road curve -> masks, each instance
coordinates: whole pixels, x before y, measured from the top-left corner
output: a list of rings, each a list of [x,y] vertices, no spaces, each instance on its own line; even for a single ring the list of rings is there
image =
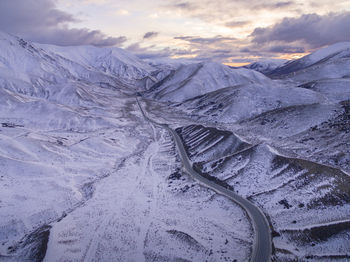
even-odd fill
[[[271,234],[269,224],[263,212],[256,206],[246,199],[238,195],[234,192],[214,182],[209,180],[202,176],[193,169],[192,163],[188,157],[181,139],[177,133],[166,124],[158,123],[146,116],[146,115],[139,102],[138,98],[136,98],[139,107],[144,118],[150,122],[167,130],[171,133],[174,139],[177,149],[185,170],[190,175],[201,184],[230,199],[242,207],[247,213],[252,221],[255,235],[254,240],[252,255],[249,262],[266,262],[270,261],[272,248],[271,241]]]

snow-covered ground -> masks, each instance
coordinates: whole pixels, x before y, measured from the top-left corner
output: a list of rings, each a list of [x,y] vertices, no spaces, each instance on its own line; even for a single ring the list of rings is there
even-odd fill
[[[214,177],[229,185],[239,194],[247,198],[260,207],[269,218],[274,231],[273,240],[276,250],[274,256],[278,261],[290,261],[287,259],[305,259],[310,256],[316,255],[321,259],[325,259],[330,255],[335,255],[340,257],[349,256],[350,248],[343,243],[348,242],[349,230],[349,211],[350,191],[346,185],[350,183],[350,178],[347,172],[340,169],[296,157],[285,155],[286,147],[282,153],[265,143],[250,145],[240,140],[240,138],[229,132],[196,125],[177,129],[184,141],[191,159],[202,172]],[[231,151],[225,150],[230,145]]]
[[[266,84],[248,84],[224,88],[190,99],[176,105],[180,109],[189,114],[208,121],[216,121],[226,123],[233,123],[257,116],[275,109],[284,108],[301,105],[309,105],[323,102],[325,99],[322,94],[306,89],[288,85],[281,85],[274,83]]]
[[[223,197],[219,197],[195,184],[187,177],[177,172],[178,165],[175,158],[173,146],[166,133],[156,131],[155,136],[160,136],[158,141],[149,141],[139,153],[126,159],[114,174],[100,182],[96,187],[95,196],[85,205],[70,216],[53,226],[48,246],[48,252],[44,261],[68,260],[107,261],[112,258],[116,261],[174,261],[178,260],[201,261],[218,261],[235,258],[241,261],[246,260],[249,256],[252,235],[250,225],[241,209]]]
[[[153,112],[152,117],[160,122],[170,122],[182,137],[191,159],[199,170],[225,183],[260,207],[269,218],[273,229],[273,241],[275,248],[273,258],[277,261],[348,261],[350,257],[349,241],[350,231],[349,213],[350,195],[349,187],[350,161],[350,122],[349,47],[347,42],[323,49],[307,57],[282,65],[271,84],[246,83],[242,85],[231,87],[215,86],[214,90],[181,102],[164,104],[149,100],[149,112]]]
[[[144,119],[136,104],[135,95],[142,96],[143,105],[152,119],[169,124],[181,135],[191,159],[201,171],[215,177],[260,207],[269,219],[273,229],[274,257],[277,261],[328,261],[334,259],[345,261],[350,258],[349,241],[350,229],[349,214],[350,134],[349,43],[341,43],[316,52],[304,58],[281,65],[272,71],[273,80],[258,72],[247,69],[235,69],[215,63],[161,62],[143,61],[125,51],[115,48],[98,48],[90,46],[62,47],[35,44],[0,32],[0,261],[248,261],[254,237],[251,223],[243,210],[234,203],[199,185],[183,173],[170,136],[165,130],[154,127]]]
[[[296,60],[287,63],[277,68],[268,74],[269,75],[275,78],[291,79],[300,83],[306,83],[312,81],[324,79],[335,79],[348,78],[350,75],[350,42],[342,42],[318,50],[311,54]]]
[[[161,81],[156,84],[147,92],[147,96],[157,100],[164,101],[180,102],[223,88],[249,83],[271,84],[271,80],[260,73],[255,71],[242,68],[238,69],[233,69],[224,65],[211,62],[205,62],[201,63],[197,63],[181,65],[181,66],[175,69],[166,77]]]
[[[200,186],[180,171],[181,165],[176,157],[171,137],[163,130],[154,128],[144,120],[136,104],[135,92],[165,76],[167,68],[162,71],[119,49],[105,49],[90,47],[59,47],[39,45],[2,33],[0,37],[0,216],[0,261],[178,261],[224,261],[229,260],[246,261],[250,256],[253,234],[250,222],[245,213],[239,206],[209,190]]]
[[[270,73],[277,68],[282,66],[288,62],[288,60],[284,59],[262,59],[258,61],[257,61],[245,66],[242,67],[244,68],[251,69],[259,72],[264,74],[268,74]]]

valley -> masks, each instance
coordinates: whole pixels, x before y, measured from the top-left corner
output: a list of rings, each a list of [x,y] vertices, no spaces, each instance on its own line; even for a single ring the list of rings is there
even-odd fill
[[[289,62],[281,61],[270,66],[266,64],[243,68],[233,68],[212,62],[151,64],[119,48],[100,48],[89,46],[65,47],[37,44],[0,32],[0,261],[111,261],[164,261],[348,261],[350,257],[350,84],[350,43],[341,43],[321,49],[303,58]]]

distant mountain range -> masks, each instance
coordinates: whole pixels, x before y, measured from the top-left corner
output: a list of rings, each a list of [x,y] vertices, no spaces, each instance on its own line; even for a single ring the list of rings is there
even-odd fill
[[[257,61],[245,66],[242,67],[244,68],[251,69],[262,73],[264,74],[268,74],[276,69],[280,67],[288,62],[288,60],[282,59],[262,59],[264,60]]]
[[[317,80],[324,79],[349,77],[350,74],[349,69],[350,47],[350,42],[342,42],[321,49],[317,51],[299,59],[290,61],[282,60],[265,60],[253,63],[244,67],[258,71],[272,78],[293,78],[294,80],[303,81]]]

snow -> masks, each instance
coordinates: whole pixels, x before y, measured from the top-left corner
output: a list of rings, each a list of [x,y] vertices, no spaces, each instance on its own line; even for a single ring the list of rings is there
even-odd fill
[[[248,256],[250,250],[240,243],[250,237],[251,231],[250,224],[241,220],[245,215],[241,209],[222,197],[215,197],[209,201],[213,193],[207,190],[203,190],[197,185],[192,188],[193,182],[187,178],[170,182],[167,178],[177,165],[173,154],[169,155],[161,154],[160,150],[169,150],[169,144],[160,144],[151,141],[141,155],[128,157],[122,167],[114,174],[97,185],[95,192],[96,196],[83,207],[73,214],[55,225],[51,232],[47,256],[44,261],[52,261],[68,259],[81,259],[105,261],[112,257],[116,257],[115,251],[118,250],[117,258],[121,260],[142,261],[152,258],[164,259],[169,260],[173,259],[202,260],[207,258],[210,250],[214,251],[209,261],[217,261],[225,256],[245,260]],[[161,141],[166,142],[169,138],[162,133]],[[232,232],[232,228],[236,228],[235,223],[240,224],[240,228]],[[230,249],[225,244],[226,238],[230,244]],[[187,186],[190,188],[180,194]],[[225,254],[221,254],[220,250],[225,250]],[[134,164],[140,161],[139,165]]]
[[[223,123],[232,123],[251,118],[266,112],[280,108],[284,108],[301,105],[309,105],[325,101],[325,98],[319,93],[314,91],[301,88],[297,88],[293,86],[283,86],[272,83],[270,85],[252,84],[248,84],[221,89],[187,101],[181,104],[180,108],[189,113],[197,115],[202,118],[215,121],[219,121]]]
[[[171,174],[179,171],[180,167],[170,136],[163,130],[154,128],[144,120],[136,104],[134,92],[144,88],[144,77],[151,82],[166,75],[161,68],[155,68],[120,49],[104,49],[87,46],[79,47],[58,47],[31,43],[1,32],[0,37],[0,168],[0,256],[3,261],[62,260],[91,260],[108,261],[112,258],[117,261],[133,260],[138,261],[155,258],[164,259],[223,261],[229,258],[235,258],[241,261],[248,259],[253,238],[251,225],[245,213],[239,206],[207,189],[200,186],[183,173],[180,179],[170,179]],[[49,238],[37,233],[44,229],[50,231]],[[47,243],[47,250],[42,248]]]
[[[335,79],[348,78],[350,74],[349,66],[350,64],[350,59],[339,59],[341,60],[332,61],[322,64],[313,66],[304,70],[302,70],[292,74],[291,77],[295,82],[301,85],[309,82],[330,79]]]
[[[346,53],[350,52],[350,42],[341,42],[322,48],[316,51],[305,57],[307,60],[309,64],[313,64],[322,60],[330,56],[333,56],[337,54],[342,52],[346,52]]]
[[[160,84],[156,84],[156,88],[154,87],[150,89],[152,91],[149,96],[162,101],[182,102],[182,101],[214,91],[223,88],[248,83],[263,83],[268,84],[272,81],[260,73],[255,71],[242,68],[238,69],[233,69],[224,65],[211,62],[203,62],[201,63],[197,63],[186,65],[182,65]]]
[[[287,63],[289,61],[285,59],[262,59],[245,66],[242,67],[244,68],[251,69],[259,72],[265,74],[267,74],[271,72],[278,67],[280,67]]]
[[[223,261],[230,260],[245,261],[249,259],[253,238],[252,225],[244,211],[234,203],[195,182],[183,172],[171,136],[164,130],[153,126],[144,119],[136,104],[135,93],[143,91],[143,105],[152,119],[180,127],[191,161],[204,171],[230,185],[239,194],[248,198],[267,214],[274,230],[281,235],[273,237],[277,261],[287,259],[302,260],[311,255],[326,260],[329,255],[349,255],[349,229],[345,229],[318,241],[309,231],[315,228],[323,230],[346,223],[349,216],[349,162],[349,99],[349,43],[341,43],[325,48],[297,61],[293,71],[278,80],[273,80],[254,70],[232,68],[211,62],[193,63],[186,61],[143,61],[119,48],[99,48],[90,46],[64,47],[37,44],[0,32],[0,258],[5,261],[41,260],[50,261],[84,260],[91,261],[127,260],[136,261]],[[261,68],[271,70],[271,61],[259,61]],[[37,233],[44,229],[49,230],[48,239]],[[40,248],[47,243],[46,254]],[[281,67],[291,66],[293,61]]]
[[[333,79],[340,78],[348,78],[350,74],[349,68],[350,42],[342,42],[344,43],[339,43],[320,49],[311,54],[296,60],[288,62],[287,64],[278,67],[269,74],[276,78],[291,79],[300,83],[306,83],[311,81],[320,80],[331,78]]]
[[[0,128],[0,154],[2,189],[0,195],[2,211],[0,217],[2,231],[1,236],[2,247],[1,254],[7,248],[33,230],[43,225],[51,223],[61,217],[63,213],[70,213],[87,200],[83,192],[84,185],[110,175],[120,158],[135,151],[138,141],[127,134],[124,129],[125,124],[116,124],[121,120],[113,121],[98,115],[83,115],[78,105],[74,108],[60,105],[32,97],[29,102],[25,100],[26,95],[17,95],[21,100],[13,99],[11,104],[5,108],[6,103],[1,102],[0,123],[12,123],[16,127],[6,127]],[[119,112],[113,113],[116,108],[109,108],[105,103],[104,112],[118,118]],[[110,93],[103,94],[103,90],[100,91],[101,104],[104,98],[113,99]],[[0,96],[5,101],[9,101],[13,97]],[[16,225],[16,229],[11,229]]]
[[[327,79],[313,82],[306,84],[305,88],[307,88],[320,93],[324,95],[324,96],[329,102],[330,103],[335,103],[350,100],[350,79],[345,78],[343,79]]]
[[[151,74],[156,68],[128,53],[118,48],[100,48],[89,46],[67,47],[60,47],[48,45],[41,45],[33,43],[2,33],[0,40],[0,47],[2,51],[0,55],[0,73],[2,85],[7,85],[7,89],[38,95],[45,96],[49,89],[55,89],[53,86],[58,83],[60,84],[74,81],[87,82],[96,84],[110,88],[123,87],[138,89],[143,82],[148,78],[154,81]]]
[[[102,48],[91,46],[69,46],[39,45],[42,48],[67,59],[72,60],[87,68],[92,68],[123,79],[127,81],[133,82],[138,79],[141,79],[149,75],[155,68],[131,54],[119,48]]]
[[[280,236],[274,238],[274,244],[277,249],[285,249],[301,257],[306,256],[309,252],[323,256],[330,254],[345,254],[350,251],[343,243],[347,237],[348,231],[343,230],[339,233],[334,233],[332,237],[318,243],[312,247],[308,240],[305,244],[302,239],[307,239],[306,233],[302,233],[305,229],[319,227],[319,231],[324,230],[329,226],[336,227],[349,218],[349,205],[345,197],[347,190],[344,186],[349,180],[349,176],[341,170],[300,159],[280,155],[277,150],[266,144],[261,144],[227,155],[221,151],[222,145],[213,145],[211,151],[217,150],[214,158],[210,153],[205,155],[205,159],[196,157],[201,151],[201,146],[192,146],[199,142],[195,139],[189,139],[185,137],[184,141],[191,151],[191,158],[196,161],[201,161],[202,170],[224,181],[233,187],[238,194],[245,196],[262,208],[269,215],[274,229]],[[296,248],[301,251],[294,252]],[[194,151],[198,148],[198,153]],[[338,251],[333,251],[339,247]],[[222,158],[217,156],[221,154]]]

